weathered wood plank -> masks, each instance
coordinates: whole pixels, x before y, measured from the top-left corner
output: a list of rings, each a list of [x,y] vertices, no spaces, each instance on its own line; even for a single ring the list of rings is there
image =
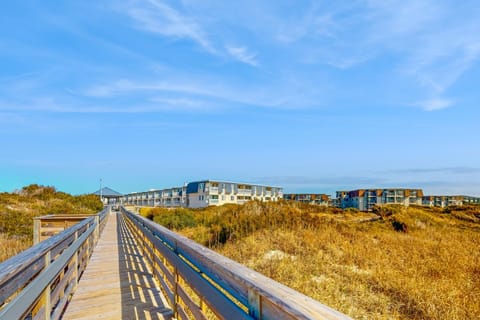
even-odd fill
[[[29,281],[41,272],[44,267],[45,262],[42,256],[34,262],[29,265],[28,268],[22,268],[26,270],[16,276],[11,278],[7,281],[0,285],[0,306],[16,292],[20,289],[24,287]]]
[[[70,286],[71,280],[74,270],[74,268],[69,268],[69,269],[61,278],[58,283],[53,290],[51,294],[51,299],[52,305],[54,305],[61,299],[61,295],[65,292],[67,287]]]

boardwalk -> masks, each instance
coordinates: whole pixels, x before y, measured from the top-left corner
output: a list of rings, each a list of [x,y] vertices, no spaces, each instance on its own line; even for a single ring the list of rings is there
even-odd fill
[[[76,291],[62,319],[137,319],[141,320],[154,319],[171,319],[172,312],[152,276],[143,261],[142,255],[124,222],[120,214],[111,214],[106,226],[88,265],[79,283]]]

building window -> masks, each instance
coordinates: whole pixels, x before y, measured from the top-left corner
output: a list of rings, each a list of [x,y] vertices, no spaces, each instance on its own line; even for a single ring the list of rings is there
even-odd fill
[[[231,202],[232,201],[236,200],[233,198],[235,198],[232,194],[231,198]]]

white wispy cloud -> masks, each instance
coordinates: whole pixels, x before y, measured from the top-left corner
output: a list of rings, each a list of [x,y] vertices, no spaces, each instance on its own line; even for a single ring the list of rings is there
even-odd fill
[[[215,52],[214,48],[210,42],[204,30],[193,18],[183,14],[172,7],[161,1],[155,0],[149,0],[147,1],[139,1],[131,2],[126,7],[126,11],[130,17],[134,19],[137,23],[138,27],[147,31],[165,36],[179,38],[184,38],[192,40],[198,44],[208,52]]]
[[[136,23],[137,28],[167,37],[179,39],[189,39],[196,43],[208,52],[222,59],[227,56],[232,57],[236,60],[252,66],[258,66],[259,64],[256,53],[252,53],[246,46],[221,45],[229,42],[228,37],[223,37],[219,31],[218,26],[214,23],[209,24],[204,22],[204,18],[196,16],[186,8],[181,7],[177,9],[163,1],[155,0],[150,0],[146,1],[137,1],[131,2],[125,7],[125,11]],[[216,19],[206,19],[211,22]]]
[[[216,95],[215,90],[210,89],[205,86],[190,84],[190,82],[164,81],[133,81],[125,79],[121,79],[105,84],[95,85],[89,88],[85,91],[85,95],[95,97],[109,97],[143,91],[148,91],[155,92],[162,91],[181,92],[190,94],[205,95]]]
[[[447,108],[455,104],[453,103],[456,103],[452,100],[440,98],[435,98],[431,99],[417,102],[412,105],[422,108],[426,111],[434,111]]]
[[[226,108],[233,104],[238,105],[248,105],[263,108],[290,108],[307,107],[312,103],[308,101],[309,97],[305,98],[303,92],[293,92],[286,90],[280,85],[270,84],[266,87],[260,89],[254,86],[243,85],[241,86],[224,83],[221,78],[216,79],[199,77],[198,78],[183,76],[185,77],[166,78],[162,81],[156,80],[147,80],[139,81],[123,79],[104,84],[95,85],[84,90],[84,94],[91,97],[108,99],[123,95],[127,96],[139,94],[146,95],[157,100],[159,95],[174,93],[176,95],[174,100],[175,102],[188,100],[194,98],[199,100],[218,103],[223,102]]]
[[[309,37],[320,37],[335,38],[340,28],[339,22],[334,17],[338,11],[344,11],[344,7],[331,8],[330,11],[323,10],[318,3],[306,9],[304,13],[299,17],[296,17],[290,21],[285,21],[285,17],[279,17],[279,21],[277,27],[278,31],[274,38],[283,43],[288,44],[299,42]]]
[[[480,168],[476,167],[462,166],[458,166],[454,167],[448,167],[426,168],[416,168],[400,169],[396,169],[379,172],[379,174],[391,173],[402,174],[427,174],[431,173],[438,174],[460,174],[467,175],[476,174],[480,174]]]
[[[257,55],[248,51],[249,50],[245,47],[241,47],[231,46],[227,45],[226,48],[229,54],[237,60],[246,64],[248,64],[254,66],[258,66],[259,64],[258,60],[257,59]]]
[[[0,111],[36,113],[34,112],[65,113],[91,114],[110,113],[147,113],[170,112],[174,111],[183,112],[189,112],[193,111],[200,112],[209,112],[216,109],[217,105],[203,103],[200,101],[197,102],[185,100],[175,99],[162,99],[149,101],[126,105],[114,105],[114,103],[108,105],[102,104],[88,105],[84,103],[77,103],[70,101],[57,101],[52,99],[43,101],[40,99],[33,99],[25,102],[7,103],[0,103]]]
[[[404,77],[407,82],[409,78],[423,91],[425,96],[433,96],[438,98],[426,100],[417,106],[429,111],[454,106],[454,101],[439,98],[451,88],[466,71],[470,70],[480,57],[480,6],[474,1],[464,1],[460,7],[455,1],[415,0],[367,0],[336,4],[317,4],[305,10],[304,14],[296,19],[285,19],[284,23],[279,22],[278,33],[275,38],[281,43],[298,46],[298,55],[303,56],[306,63],[327,64],[340,69],[348,69],[360,64],[373,62],[378,58],[390,56],[397,77]]]
[[[477,18],[479,11],[479,6],[471,6],[472,2],[463,7],[454,2],[440,2],[431,0],[417,1],[390,1],[370,0],[369,4],[372,15],[372,28],[369,32],[369,38],[372,43],[380,46],[383,51],[389,51],[404,55],[404,59],[399,59],[399,70],[408,76],[414,78],[418,84],[426,90],[426,94],[437,96],[438,98],[430,99],[417,104],[428,111],[446,108],[454,105],[454,101],[440,98],[460,77],[464,73],[472,67],[474,63],[480,56],[480,22]]]

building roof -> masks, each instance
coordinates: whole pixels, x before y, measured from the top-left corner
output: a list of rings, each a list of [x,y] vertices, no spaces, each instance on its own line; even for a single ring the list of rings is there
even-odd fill
[[[201,180],[189,182],[188,181],[187,185],[191,183],[204,183],[208,182],[225,183],[235,184],[242,185],[260,186],[263,187],[270,187],[279,189],[283,189],[283,187],[276,185],[271,185],[255,183],[234,181],[224,180],[218,179],[204,179],[206,180]]]
[[[103,187],[102,189],[97,191],[92,194],[97,195],[101,195],[104,197],[117,197],[122,196],[122,194],[112,189],[107,187]]]

